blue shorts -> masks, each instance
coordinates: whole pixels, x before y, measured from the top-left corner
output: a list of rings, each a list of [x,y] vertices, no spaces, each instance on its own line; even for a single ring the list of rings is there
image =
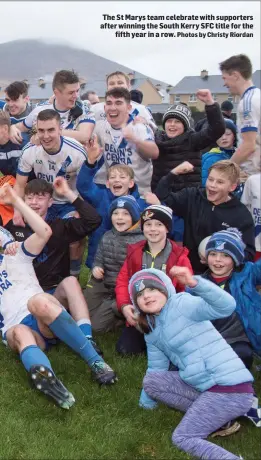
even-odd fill
[[[43,339],[45,343],[46,349],[47,349],[52,345],[54,345],[58,343],[59,339],[55,338],[48,338],[44,336],[43,335],[40,330],[38,325],[37,320],[32,314],[28,314],[20,323],[21,324],[28,326],[30,329],[38,333]]]
[[[54,204],[49,208],[48,213],[52,218],[56,218],[67,219],[73,217],[72,213],[76,211],[74,206],[70,203],[66,203],[62,204]]]

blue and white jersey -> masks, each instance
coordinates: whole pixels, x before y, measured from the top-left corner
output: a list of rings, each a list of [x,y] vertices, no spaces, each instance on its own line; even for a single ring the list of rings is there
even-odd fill
[[[134,179],[140,194],[151,190],[150,186],[152,175],[152,161],[143,157],[137,151],[136,145],[130,142],[126,141],[122,135],[122,129],[113,129],[106,119],[105,121],[99,121],[96,125],[94,132],[98,137],[99,142],[103,150],[104,164],[95,176],[94,182],[98,184],[105,184],[107,179],[106,170],[114,164],[125,164],[131,167],[134,171]],[[136,137],[143,141],[154,141],[154,135],[152,129],[147,125],[141,123],[133,124],[133,120],[131,116],[128,125],[133,131]]]
[[[21,243],[15,256],[4,255],[0,255],[0,314],[2,322],[2,335],[11,327],[18,324],[30,313],[27,307],[28,300],[34,295],[43,292],[43,291],[38,282],[33,266],[33,260],[35,256],[27,252],[24,247],[24,243]]]
[[[153,130],[154,132],[157,128],[157,126],[150,111],[143,105],[135,102],[131,100],[131,108],[129,113],[130,115],[133,119],[137,116],[139,116],[145,119],[148,124]],[[93,110],[96,122],[106,120],[106,117],[104,109],[104,102],[101,102],[96,104],[92,106],[92,110]]]
[[[76,177],[83,163],[87,159],[86,152],[80,143],[72,138],[61,136],[61,142],[59,151],[54,154],[47,153],[41,145],[36,145],[29,143],[24,148],[18,164],[17,173],[24,176],[29,176],[30,172],[33,170],[37,178],[46,180],[49,183],[53,183],[56,177],[61,176],[67,180],[71,189],[77,193],[76,184]],[[54,203],[59,204],[67,203],[67,201],[54,193]]]
[[[238,105],[237,116],[237,125],[239,136],[239,146],[242,141],[241,134],[248,132],[257,132],[256,143],[256,147],[255,152],[247,160],[239,166],[249,175],[255,174],[261,172],[261,162],[260,139],[261,124],[260,117],[260,107],[261,103],[260,94],[260,89],[254,86],[250,86],[244,93]]]
[[[79,114],[74,116],[72,112],[75,109],[64,111],[60,111],[56,108],[56,104],[54,99],[53,103],[45,102],[36,106],[32,112],[27,116],[23,122],[26,127],[30,129],[36,124],[37,116],[42,110],[49,109],[56,110],[54,111],[58,112],[61,118],[61,123],[62,129],[68,129],[77,130],[77,129],[81,123],[91,123],[95,124],[95,119],[89,101],[77,101],[75,108],[77,107]]]
[[[27,104],[25,111],[20,114],[21,115],[14,116],[10,115],[8,108],[8,105],[4,102],[6,101],[0,101],[0,110],[2,110],[8,112],[10,116],[11,124],[16,124],[20,122],[23,122],[25,119],[33,109],[33,106],[29,104]]]

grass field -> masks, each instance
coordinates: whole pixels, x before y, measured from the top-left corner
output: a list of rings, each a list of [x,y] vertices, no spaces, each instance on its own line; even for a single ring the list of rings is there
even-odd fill
[[[116,355],[114,350],[117,334],[112,333],[105,336],[100,336],[97,341],[104,351],[106,360],[117,373],[119,380],[115,386],[107,388],[99,388],[97,384],[91,381],[90,373],[85,363],[72,352],[61,344],[50,350],[49,355],[55,372],[76,398],[76,403],[68,412],[58,408],[41,394],[30,388],[25,370],[21,364],[19,358],[1,344],[0,349],[1,420],[0,439],[0,459],[119,459],[164,459],[175,460],[191,458],[176,449],[171,442],[171,433],[182,417],[180,413],[162,406],[152,412],[143,410],[138,407],[138,400],[143,376],[146,369],[146,357],[122,358]],[[247,460],[260,458],[260,438],[261,430],[256,428],[250,421],[242,419],[242,428],[238,433],[227,438],[219,438],[215,442]],[[258,373],[255,385],[261,397],[261,373]],[[81,285],[86,282],[87,272],[84,268],[81,275]]]

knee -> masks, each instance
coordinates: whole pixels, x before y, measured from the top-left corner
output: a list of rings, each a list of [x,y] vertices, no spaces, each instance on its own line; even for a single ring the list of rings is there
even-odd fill
[[[48,315],[50,311],[50,301],[48,298],[48,294],[37,294],[35,295],[29,299],[28,304],[28,309],[33,316],[37,317],[44,317]]]
[[[12,339],[15,345],[19,346],[19,345],[22,341],[26,333],[28,328],[24,325],[23,324],[19,324],[15,326],[14,325],[12,332]]]
[[[151,397],[155,392],[155,380],[152,372],[150,372],[144,377],[143,382],[143,387],[146,393]]]
[[[67,276],[59,285],[59,287],[62,287],[65,292],[69,292],[70,294],[76,290],[76,289],[80,289],[80,285],[76,277],[74,276]]]
[[[174,431],[172,435],[172,440],[173,444],[181,449],[183,449],[184,443],[186,441],[186,437],[183,435],[179,433],[179,431],[178,426]]]

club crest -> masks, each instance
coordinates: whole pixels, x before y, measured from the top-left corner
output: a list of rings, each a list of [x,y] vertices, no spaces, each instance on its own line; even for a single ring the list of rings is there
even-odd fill
[[[154,212],[147,210],[143,215],[143,220],[145,221],[152,218],[154,216]]]
[[[118,200],[117,205],[117,207],[122,208],[124,207],[125,203],[125,201],[123,200]]]
[[[225,246],[225,242],[218,240],[216,241],[215,242],[215,249],[216,249],[220,251],[224,250]]]
[[[145,285],[143,280],[141,280],[136,283],[135,284],[135,288],[137,292],[139,292],[145,289]]]

